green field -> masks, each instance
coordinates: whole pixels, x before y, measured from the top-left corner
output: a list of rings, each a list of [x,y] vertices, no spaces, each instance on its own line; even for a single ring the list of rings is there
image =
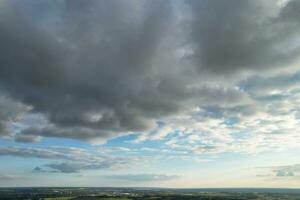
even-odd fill
[[[70,200],[75,198],[73,197],[58,197],[54,198],[44,198],[44,200]]]
[[[300,200],[300,190],[296,189],[222,189],[169,189],[125,188],[4,188],[0,189],[0,200]]]

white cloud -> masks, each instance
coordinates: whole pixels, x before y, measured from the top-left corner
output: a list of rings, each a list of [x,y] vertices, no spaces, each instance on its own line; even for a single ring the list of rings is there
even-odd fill
[[[149,181],[153,182],[154,181],[166,181],[180,178],[181,177],[177,175],[173,175],[157,174],[125,174],[123,175],[116,175],[106,176],[107,178],[121,180],[128,181],[141,182],[145,182]]]

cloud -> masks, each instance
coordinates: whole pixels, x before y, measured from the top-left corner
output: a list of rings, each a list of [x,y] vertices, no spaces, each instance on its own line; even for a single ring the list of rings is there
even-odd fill
[[[275,172],[277,177],[289,177],[300,176],[300,164],[293,164],[295,165],[279,166],[272,167],[274,172]]]
[[[142,181],[140,182],[153,181],[166,181],[180,178],[180,176],[175,175],[171,175],[153,174],[126,174],[124,175],[114,175],[106,176],[106,178],[121,180],[128,181],[132,181],[137,182]]]
[[[30,108],[26,106],[19,102],[12,99],[6,95],[1,93],[1,89],[0,92],[0,111],[1,109],[0,118],[0,137],[7,137],[11,135],[11,132],[8,127],[9,127],[9,123],[16,121],[18,121],[21,116],[27,111],[30,109]]]
[[[213,154],[227,152],[251,153],[296,146],[300,139],[297,135],[299,112],[297,108],[299,96],[299,81],[297,59],[300,52],[299,37],[300,28],[298,20],[299,2],[292,0],[282,3],[269,0],[222,1],[212,0],[188,0],[183,2],[163,0],[145,1],[126,0],[121,2],[100,0],[48,0],[37,3],[31,0],[25,3],[19,0],[4,0],[1,5],[0,20],[0,90],[0,120],[0,135],[13,138],[19,142],[38,142],[44,137],[69,138],[102,144],[108,139],[128,134],[138,135],[134,142],[141,142],[147,140],[165,140],[166,145],[180,151],[202,154]],[[26,148],[25,153],[13,150],[10,155],[38,156],[44,157],[51,156],[53,152],[40,151],[36,153]],[[171,134],[183,132],[172,139],[168,138]],[[55,151],[63,159],[67,159],[60,151]],[[26,120],[15,120],[21,116]],[[10,128],[17,124],[19,129]]]
[[[124,168],[129,167],[135,163],[132,162],[137,162],[138,160],[139,159],[131,160],[129,157],[129,161],[127,158],[118,158],[114,159],[108,159],[96,162],[77,161],[73,162],[54,163],[45,165],[45,167],[53,169],[45,172],[51,172],[51,173],[55,172],[68,173],[77,173],[82,170],[91,170],[112,169],[120,169]]]
[[[46,166],[59,171],[63,173],[73,173],[77,172],[77,169],[74,167],[66,163],[61,163],[59,164],[50,164],[46,165]]]
[[[71,160],[76,159],[74,155],[86,155],[88,154],[84,151],[77,149],[69,148],[71,149],[65,148],[52,148],[48,149],[38,148],[29,148],[9,147],[1,147],[0,150],[0,156],[13,156],[27,158],[33,158],[54,159],[64,159]]]
[[[193,0],[188,0],[193,15],[191,25],[190,43],[195,47],[192,56],[196,62],[200,70],[209,71],[216,74],[226,74],[235,73],[244,70],[248,70],[252,71],[284,66],[298,59],[300,48],[298,35],[300,31],[299,21],[296,20],[300,7],[299,2],[294,0],[289,1],[285,4],[274,3],[270,6],[270,1],[262,1],[258,0],[250,1],[238,1],[232,0],[228,1],[208,0],[201,1]]]
[[[18,179],[19,177],[12,175],[0,175],[0,181],[10,181]]]
[[[0,59],[1,64],[0,73],[1,86],[12,98],[32,107],[31,113],[38,113],[46,117],[48,123],[44,128],[34,126],[20,132],[30,136],[26,136],[27,141],[34,140],[33,135],[48,137],[70,138],[90,141],[94,138],[101,140],[118,136],[123,133],[142,132],[155,128],[158,120],[165,117],[187,111],[200,104],[238,104],[249,100],[246,94],[228,86],[218,86],[205,80],[189,66],[184,66],[177,53],[181,48],[178,43],[181,37],[177,37],[181,28],[178,24],[176,10],[170,1],[157,0],[153,1],[126,1],[122,2],[92,1],[84,2],[80,0],[70,1],[45,1],[41,3],[34,3],[30,1],[27,5],[16,0],[3,2],[1,16],[1,31],[0,40],[3,45],[2,52]],[[39,9],[45,7],[52,8],[44,12]],[[18,136],[18,141],[26,138]]]
[[[44,172],[44,170],[40,167],[36,166],[38,167],[33,168],[32,171],[33,172],[37,173],[40,172]]]
[[[15,141],[25,143],[36,143],[40,141],[40,137],[38,136],[31,135],[21,134],[17,134],[15,137]]]
[[[89,151],[84,149],[76,148],[51,147],[46,149],[40,148],[34,148],[4,147],[0,147],[0,156],[12,156],[24,158],[34,158],[45,159],[53,162],[42,166],[36,166],[33,170],[33,172],[51,172],[74,173],[78,172],[82,170],[92,170],[109,169],[113,170],[126,168],[138,165],[144,162],[143,157],[131,156],[121,156],[117,157],[112,155],[102,154],[96,151]],[[46,169],[50,168],[51,170]]]
[[[294,173],[290,171],[288,172],[289,171],[285,171],[279,170],[276,174],[277,177],[290,177],[294,176]]]
[[[300,164],[292,164],[294,165],[276,166],[265,167],[262,169],[267,169],[269,172],[268,176],[260,176],[263,177],[270,177],[282,179],[283,178],[294,178],[298,179],[300,176]]]
[[[94,140],[100,135],[105,138],[112,136],[116,134],[111,131],[104,131],[95,129],[76,127],[64,128],[60,128],[53,126],[47,126],[45,127],[30,127],[22,130],[19,135],[16,136],[16,141],[20,141],[24,140],[31,141],[38,141],[40,136],[46,137],[65,138],[70,138],[89,141],[96,143],[102,143],[103,139],[98,137],[98,140]]]
[[[170,14],[170,6],[168,1],[154,1],[149,4],[146,0],[136,4],[132,0],[121,3],[100,1],[83,2],[79,0],[60,3],[56,1],[52,4],[57,11],[62,10],[61,16],[52,10],[41,17],[41,24],[33,19],[37,16],[30,15],[31,11],[36,15],[41,15],[36,4],[18,5],[18,1],[5,1],[2,15],[0,40],[4,46],[9,45],[9,49],[1,49],[1,84],[10,94],[13,98],[21,99],[24,103],[33,106],[33,112],[45,114],[51,123],[55,124],[57,129],[62,129],[59,133],[65,133],[64,128],[76,127],[96,132],[98,137],[113,136],[121,132],[145,130],[153,126],[155,117],[169,113],[177,109],[175,104],[167,102],[165,97],[150,102],[147,96],[154,94],[156,89],[152,85],[158,82],[151,71],[151,61],[162,37]],[[54,32],[41,26],[43,20],[50,21],[57,16],[56,27]],[[76,136],[66,134],[65,137],[76,138]],[[85,27],[85,32],[81,32],[83,23]],[[42,6],[48,5],[49,1]],[[127,10],[136,11],[131,13]],[[51,29],[55,27],[50,24]]]

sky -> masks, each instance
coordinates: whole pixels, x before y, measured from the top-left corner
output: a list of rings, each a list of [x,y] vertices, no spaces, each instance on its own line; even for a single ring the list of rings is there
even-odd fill
[[[92,0],[0,0],[0,187],[19,186],[93,186],[203,188],[224,187],[270,187],[299,188],[300,178],[300,20],[300,1],[295,0]]]

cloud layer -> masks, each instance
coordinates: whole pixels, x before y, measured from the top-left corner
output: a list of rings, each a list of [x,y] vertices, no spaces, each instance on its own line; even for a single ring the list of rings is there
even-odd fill
[[[207,70],[217,74],[235,73],[244,69],[248,69],[250,71],[284,66],[294,60],[299,58],[299,54],[300,48],[298,35],[300,30],[299,21],[296,19],[299,14],[300,5],[298,1],[289,1],[285,4],[279,2],[271,4],[267,1],[256,0],[252,1],[244,1],[228,0],[230,1],[204,0],[200,1],[194,0],[188,0],[187,2],[192,6],[193,21],[191,25],[191,42],[195,47],[193,56],[198,62],[200,70]]]
[[[179,135],[166,143],[170,146],[180,148],[189,143],[189,151],[211,153],[233,151],[243,152],[243,146],[251,146],[253,151],[258,151],[272,147],[278,148],[292,141],[294,135],[292,130],[298,130],[298,87],[297,64],[300,51],[300,28],[299,19],[300,3],[295,0],[272,2],[268,0],[225,1],[207,0],[168,1],[164,0],[143,1],[129,0],[121,1],[48,0],[41,2],[31,1],[5,0],[0,2],[0,64],[0,109],[5,111],[0,113],[0,136],[14,137],[17,142],[38,142],[43,137],[70,138],[97,143],[126,134],[138,134],[136,142],[166,138],[169,134],[179,131],[186,135]],[[60,163],[47,166],[57,170],[69,172],[93,166],[80,165],[69,167],[69,163]],[[15,156],[21,152],[9,152]],[[276,133],[290,136],[275,136]],[[27,151],[26,157],[32,153]]]
[[[106,176],[106,178],[117,179],[117,180],[130,181],[135,181],[133,182],[139,181],[143,181],[141,182],[148,181],[166,181],[176,179],[180,177],[176,175],[171,175],[153,174],[127,174],[125,175],[118,175]]]
[[[79,172],[82,170],[94,170],[109,169],[113,170],[127,168],[125,167],[138,165],[144,162],[143,158],[135,156],[127,157],[109,155],[105,155],[100,153],[96,151],[91,151],[79,148],[50,147],[46,149],[44,148],[34,148],[6,147],[2,147],[0,150],[0,156],[11,156],[23,158],[36,158],[43,159],[51,161],[51,163],[44,165],[35,167],[32,172],[46,172],[53,173],[57,172],[66,173],[74,173]]]

